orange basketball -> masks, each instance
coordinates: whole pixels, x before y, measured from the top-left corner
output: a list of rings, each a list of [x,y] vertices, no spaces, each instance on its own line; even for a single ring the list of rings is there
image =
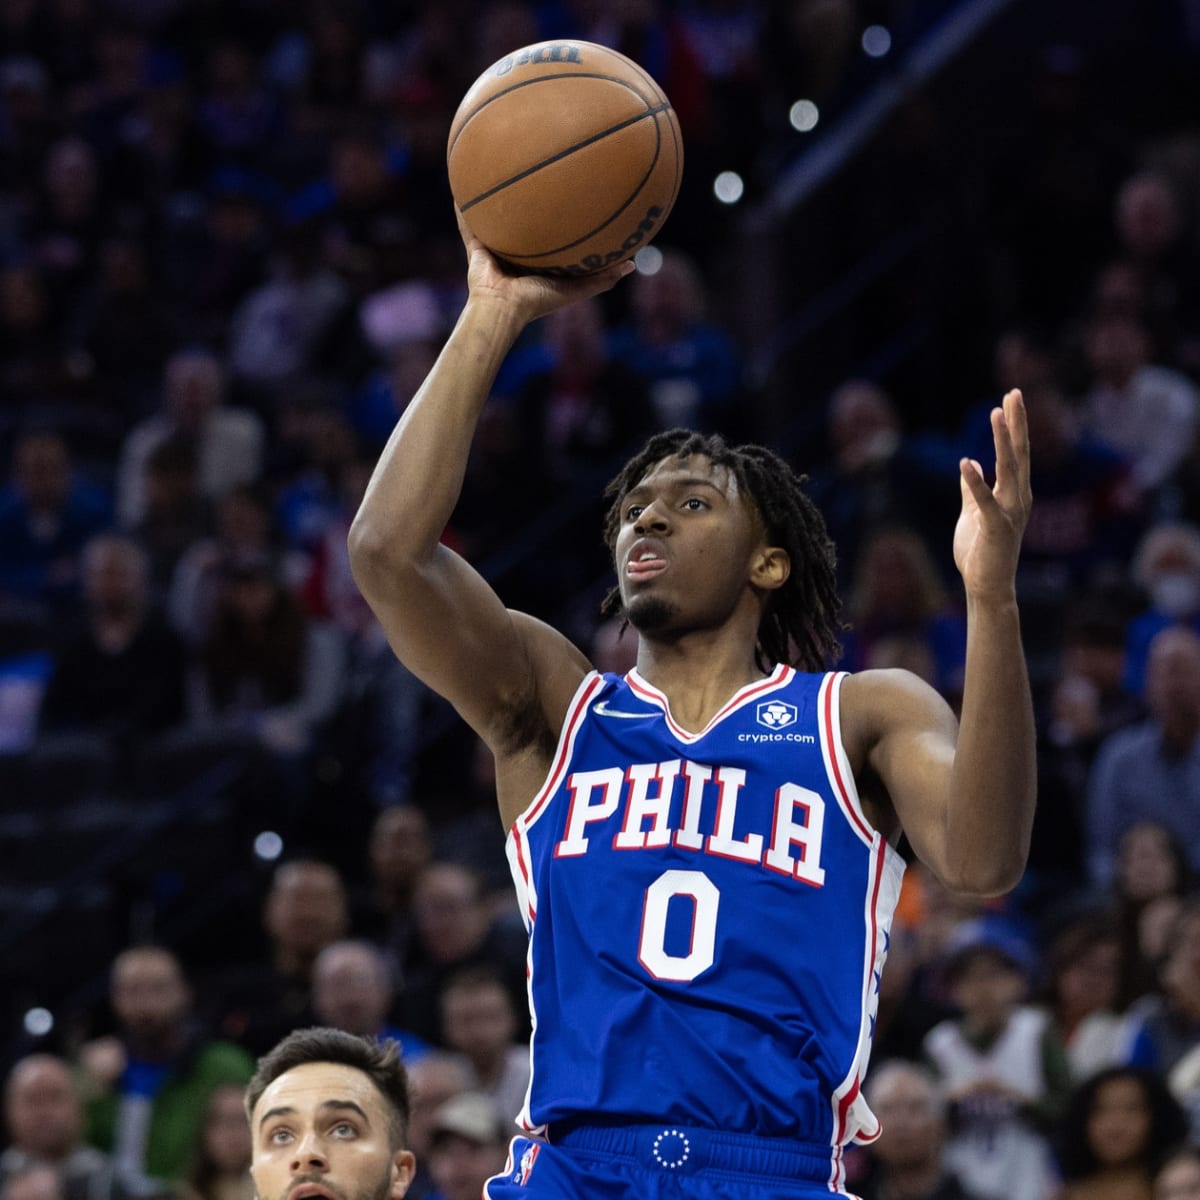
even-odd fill
[[[587,274],[632,256],[660,231],[678,194],[684,152],[677,118],[665,94],[650,75],[625,55],[595,43],[572,40],[540,42],[515,51],[487,69],[467,91],[452,122],[447,151],[449,182],[456,203],[470,229],[495,255],[517,268],[554,275]]]

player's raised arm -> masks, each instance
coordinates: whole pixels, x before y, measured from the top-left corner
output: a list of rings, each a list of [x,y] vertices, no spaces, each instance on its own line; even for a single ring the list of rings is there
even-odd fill
[[[628,262],[589,276],[568,280],[506,274],[481,244],[463,229],[468,255],[468,301],[438,360],[391,435],[372,477],[349,535],[350,561],[357,585],[380,620],[398,657],[432,688],[448,699],[495,750],[514,720],[538,699],[540,680],[552,672],[560,655],[564,675],[579,675],[583,660],[564,639],[537,623],[508,612],[482,576],[438,541],[460,495],[472,437],[498,368],[521,330],[530,322],[567,303],[604,290],[633,268]]]
[[[1029,684],[1020,633],[1014,581],[1020,544],[1031,506],[1028,430],[1021,392],[1011,390],[992,414],[997,482],[989,488],[978,463],[964,459],[960,465],[962,510],[954,536],[954,556],[965,586],[968,628],[962,713],[958,724],[946,703],[930,687],[903,672],[866,672],[846,682],[849,711],[861,720],[869,765],[885,785],[900,822],[916,853],[954,890],[981,895],[1000,894],[1014,887],[1022,875],[1028,854],[1036,794],[1035,727]]]

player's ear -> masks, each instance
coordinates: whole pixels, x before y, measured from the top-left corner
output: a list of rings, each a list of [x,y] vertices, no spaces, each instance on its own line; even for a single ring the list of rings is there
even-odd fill
[[[388,1200],[402,1200],[411,1184],[415,1170],[415,1157],[412,1152],[406,1149],[401,1149],[394,1152],[391,1167]]]
[[[766,546],[758,548],[751,566],[751,581],[754,586],[767,590],[777,589],[785,583],[790,575],[790,556],[782,547]]]

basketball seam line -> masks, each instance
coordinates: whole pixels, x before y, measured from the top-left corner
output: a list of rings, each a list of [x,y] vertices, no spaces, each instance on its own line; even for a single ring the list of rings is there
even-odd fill
[[[682,152],[680,132],[677,127],[677,117],[675,122],[668,122],[672,127],[672,139],[675,149],[675,194],[677,195],[681,182],[683,157]],[[635,60],[629,59],[630,63],[634,69],[642,78],[648,87],[661,94],[662,90],[655,79]]]
[[[654,157],[634,190],[622,204],[598,226],[573,241],[551,249],[533,254],[518,254],[501,250],[494,251],[501,257],[519,266],[526,266],[554,254],[559,254],[587,242],[609,227],[625,213],[640,194],[656,168],[662,148],[662,133],[659,123],[655,119],[655,132],[656,140]]]
[[[669,111],[672,106],[668,103],[663,103],[640,113],[568,147],[514,175],[473,198],[460,206],[460,211],[465,213],[468,209],[485,200],[500,191],[575,152],[650,117],[654,118],[661,113]]]
[[[464,119],[456,132],[452,129],[453,136],[447,147],[447,158],[451,155],[456,144],[469,124],[490,105],[519,90],[536,85],[567,79],[597,79],[613,83],[625,88],[648,106],[650,102],[644,94],[628,80],[600,72],[571,72],[520,80],[489,96],[474,107]],[[650,82],[654,92],[666,99],[661,90],[651,78]]]

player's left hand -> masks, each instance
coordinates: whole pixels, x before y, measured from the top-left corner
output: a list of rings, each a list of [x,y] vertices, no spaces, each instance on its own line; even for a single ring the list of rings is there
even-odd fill
[[[989,599],[1005,599],[1013,596],[1020,545],[1032,504],[1027,416],[1021,391],[1013,389],[1004,396],[1002,406],[992,410],[991,419],[996,455],[995,485],[989,488],[979,462],[965,458],[960,461],[962,509],[954,534],[953,553],[969,597]]]

